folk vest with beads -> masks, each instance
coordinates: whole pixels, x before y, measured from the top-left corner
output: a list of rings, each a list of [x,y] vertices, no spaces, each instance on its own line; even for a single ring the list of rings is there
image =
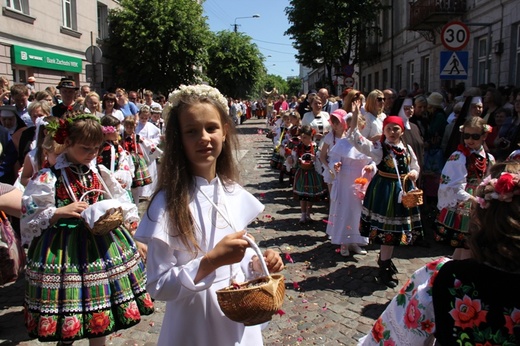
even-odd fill
[[[408,173],[410,169],[409,166],[411,162],[411,157],[407,149],[394,146],[385,143],[382,145],[383,153],[383,158],[377,166],[379,171],[392,174],[396,174],[394,163],[392,157],[392,153],[396,160],[398,167],[399,174],[404,174]]]

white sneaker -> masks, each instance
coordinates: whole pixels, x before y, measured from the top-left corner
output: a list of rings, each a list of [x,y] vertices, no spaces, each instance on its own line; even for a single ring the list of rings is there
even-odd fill
[[[345,257],[351,256],[350,255],[350,251],[349,253],[348,245],[346,244],[342,244],[340,248],[340,254]]]
[[[357,254],[363,255],[367,255],[367,251],[363,248],[361,248],[358,244],[352,243],[354,244],[349,244],[349,250],[350,250]]]

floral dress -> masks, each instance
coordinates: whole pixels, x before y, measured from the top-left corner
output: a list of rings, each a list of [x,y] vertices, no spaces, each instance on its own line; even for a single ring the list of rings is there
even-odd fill
[[[152,301],[145,289],[146,279],[145,268],[132,237],[123,225],[103,235],[95,235],[88,230],[82,218],[61,218],[51,225],[51,219],[58,208],[72,203],[73,199],[79,200],[86,191],[90,192],[83,200],[91,204],[104,198],[96,189],[105,189],[99,178],[101,177],[112,196],[123,202],[124,223],[139,221],[137,211],[128,194],[102,165],[98,169],[93,162],[88,166],[70,164],[66,158],[66,154],[60,154],[54,167],[41,170],[29,183],[22,198],[21,234],[23,243],[30,244],[27,256],[25,306],[25,324],[30,336],[43,341],[70,341],[86,338],[98,338],[137,324],[143,315],[151,314],[154,310]]]
[[[360,152],[372,158],[377,165],[377,172],[370,182],[364,197],[361,217],[360,234],[364,237],[369,237],[370,242],[393,246],[404,245],[409,245],[423,236],[423,232],[419,209],[418,207],[407,208],[400,202],[399,197],[402,191],[403,176],[411,170],[420,171],[415,155],[409,146],[404,146],[402,142],[396,145],[392,145],[387,142],[383,143],[379,142],[374,143],[363,137],[357,129],[348,133],[348,141]],[[397,162],[400,178],[398,179],[394,162]],[[407,181],[406,191],[411,190],[411,182]]]
[[[509,273],[471,259],[465,260],[451,261],[445,258],[440,258],[417,270],[394,298],[375,323],[370,333],[359,341],[359,345],[391,345],[408,346],[431,345],[435,338],[437,345],[492,345],[511,346],[518,345],[519,339],[515,333],[520,327],[520,273]]]
[[[470,198],[473,194],[474,190],[488,172],[490,167],[494,164],[494,157],[490,154],[485,152],[483,147],[477,151],[472,151],[463,145],[459,145],[458,150],[454,152],[447,161],[442,171],[438,194],[438,204],[437,206],[440,211],[437,220],[438,226],[434,233],[435,239],[440,242],[448,243],[452,246],[458,248],[467,248],[467,238],[469,230],[471,205],[472,205]]]

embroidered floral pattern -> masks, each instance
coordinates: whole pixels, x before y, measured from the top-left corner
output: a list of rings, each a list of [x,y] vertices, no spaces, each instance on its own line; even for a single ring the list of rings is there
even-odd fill
[[[90,317],[88,328],[92,334],[97,334],[101,334],[100,335],[107,331],[108,328],[112,326],[113,322],[110,318],[108,312],[104,311],[102,312],[94,313],[88,317]]]
[[[67,316],[64,320],[62,327],[62,337],[65,339],[71,339],[77,336],[81,329],[81,323],[80,319],[76,316]]]
[[[56,317],[50,316],[46,317],[40,317],[38,329],[39,329],[39,335],[42,337],[48,337],[54,335],[56,332],[57,324]]]
[[[436,325],[434,318],[433,310],[428,302],[431,302],[432,286],[437,273],[442,266],[447,260],[446,258],[441,258],[437,260],[429,263],[414,273],[411,277],[400,290],[396,297],[392,300],[385,311],[374,324],[371,332],[361,344],[394,345],[399,345],[403,343],[399,342],[405,340],[407,345],[415,345],[424,344],[424,341],[434,333]]]

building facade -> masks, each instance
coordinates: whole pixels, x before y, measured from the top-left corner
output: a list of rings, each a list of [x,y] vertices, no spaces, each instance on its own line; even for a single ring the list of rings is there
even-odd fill
[[[367,91],[392,87],[398,90],[403,89],[411,90],[415,82],[426,91],[446,90],[458,83],[463,82],[466,87],[475,86],[491,82],[498,86],[513,85],[520,86],[520,0],[419,0],[411,1],[385,0],[384,8],[373,24],[381,29],[380,34],[368,37],[363,48],[358,78],[361,90]],[[442,39],[450,41],[452,32],[443,31],[443,26],[453,21],[463,22],[469,32],[467,44],[455,53],[458,61],[453,61],[453,50],[446,48]],[[464,32],[458,32],[462,36],[454,39],[464,40]]]
[[[2,7],[0,31],[0,76],[5,76],[13,83],[26,83],[29,76],[34,76],[36,80],[36,90],[42,90],[49,86],[56,86],[62,77],[68,77],[74,79],[78,85],[88,84],[96,88],[103,88],[103,82],[110,82],[110,70],[105,59],[98,56],[101,50],[97,48],[90,48],[89,60],[95,61],[97,66],[93,67],[86,57],[86,52],[89,47],[97,47],[99,42],[108,36],[108,14],[110,10],[119,7],[119,1],[113,0],[84,1],[76,0],[2,0]]]

